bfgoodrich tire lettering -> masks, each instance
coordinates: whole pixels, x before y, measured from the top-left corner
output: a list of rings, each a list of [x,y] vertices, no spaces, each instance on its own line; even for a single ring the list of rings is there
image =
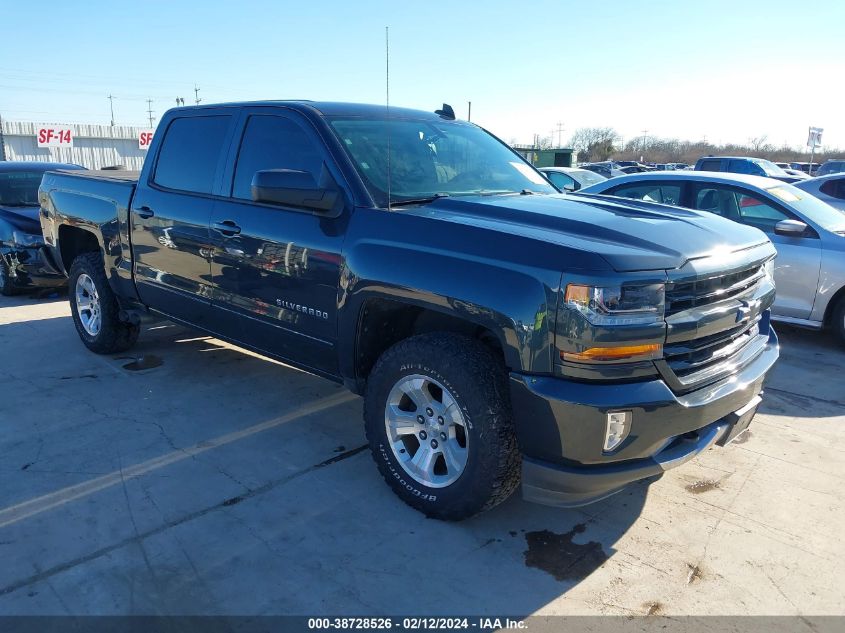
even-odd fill
[[[108,354],[125,351],[134,345],[139,335],[139,326],[120,321],[119,316],[119,305],[106,277],[101,255],[93,252],[79,255],[72,264],[69,276],[69,299],[73,320],[79,336],[88,349],[98,354]]]
[[[450,333],[434,333],[416,336],[396,344],[381,356],[368,379],[364,411],[366,431],[373,458],[386,482],[402,500],[431,517],[446,520],[461,520],[490,508],[507,499],[519,483],[520,459],[512,424],[506,373],[501,362],[480,341]],[[428,378],[434,399],[451,397],[460,414],[448,439],[466,447],[465,463],[457,459],[453,472],[441,461],[441,475],[435,475],[428,486],[417,470],[415,475],[400,462],[396,439],[389,436],[388,407],[391,395],[397,385],[419,377]],[[419,444],[440,436],[430,433],[444,427],[436,427],[437,411],[417,411],[413,402],[409,401],[408,411],[423,418],[416,429],[429,432]]]

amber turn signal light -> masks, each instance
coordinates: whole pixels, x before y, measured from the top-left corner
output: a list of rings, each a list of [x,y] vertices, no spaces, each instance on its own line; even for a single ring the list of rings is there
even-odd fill
[[[659,344],[646,344],[642,345],[623,346],[613,347],[596,347],[588,348],[581,352],[560,352],[561,359],[565,361],[591,361],[595,362],[608,361],[639,360],[645,360],[659,357],[662,353],[662,346]]]

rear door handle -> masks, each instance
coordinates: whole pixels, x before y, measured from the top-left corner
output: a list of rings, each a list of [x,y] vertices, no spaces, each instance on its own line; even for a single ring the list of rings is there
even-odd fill
[[[212,228],[226,236],[234,236],[240,234],[241,228],[234,222],[230,220],[219,222],[212,224]]]
[[[144,219],[149,218],[154,216],[154,210],[147,206],[141,206],[133,210],[139,217]]]

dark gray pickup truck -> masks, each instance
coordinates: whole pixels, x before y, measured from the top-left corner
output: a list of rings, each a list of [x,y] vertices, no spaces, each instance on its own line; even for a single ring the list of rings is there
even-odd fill
[[[434,113],[339,103],[261,102],[175,109],[163,116],[141,173],[47,173],[40,188],[42,229],[53,260],[69,276],[70,304],[78,335],[93,352],[109,354],[130,348],[138,336],[140,318],[153,312],[335,381],[365,396],[365,427],[375,461],[386,481],[403,500],[430,516],[456,521],[507,499],[521,481],[526,499],[558,506],[581,505],[604,497],[637,480],[651,479],[744,431],[757,409],[765,375],[777,358],[778,344],[768,318],[774,295],[771,266],[776,251],[761,232],[710,214],[641,202],[564,195],[502,142],[475,125],[457,120],[448,106]]]

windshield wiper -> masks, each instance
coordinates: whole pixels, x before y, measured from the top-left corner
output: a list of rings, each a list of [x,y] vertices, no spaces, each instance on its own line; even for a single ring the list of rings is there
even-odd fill
[[[478,190],[474,195],[487,196],[510,195],[518,194],[519,195],[533,195],[538,192],[527,189],[522,189],[521,191],[511,190]]]
[[[388,205],[392,208],[395,207],[427,204],[442,198],[449,197],[450,194],[446,193],[438,193],[431,196],[414,199],[407,199],[395,201],[390,201]]]

